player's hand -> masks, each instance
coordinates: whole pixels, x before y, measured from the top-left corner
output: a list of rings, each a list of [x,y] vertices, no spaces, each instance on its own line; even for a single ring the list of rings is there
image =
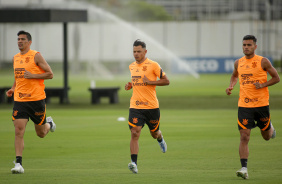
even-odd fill
[[[33,74],[26,70],[25,69],[24,78],[29,79],[33,78]]]
[[[9,89],[6,93],[7,97],[11,97],[13,95],[14,91],[13,89]]]
[[[257,82],[255,83],[254,84],[257,90],[258,89],[263,88],[263,85],[261,83]]]
[[[150,80],[144,75],[143,79],[143,83],[148,84],[149,81],[150,83]]]
[[[132,88],[132,84],[133,83],[129,82],[125,85],[125,90],[130,90]]]
[[[226,90],[226,94],[229,95],[233,94],[232,93],[231,91],[233,90],[233,87],[228,87]]]

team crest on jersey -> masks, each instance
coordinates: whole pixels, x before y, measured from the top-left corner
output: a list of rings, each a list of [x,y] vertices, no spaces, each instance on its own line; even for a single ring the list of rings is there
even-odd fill
[[[16,116],[17,116],[18,111],[16,109],[13,113],[14,118]]]
[[[134,124],[138,123],[138,118],[132,118]]]
[[[137,72],[139,72],[138,68],[136,71]]]
[[[247,125],[248,123],[248,119],[243,119],[243,120],[242,124]]]
[[[28,63],[30,59],[31,58],[27,57],[26,58],[25,62]]]
[[[252,62],[252,67],[255,68],[257,67],[257,62]]]
[[[247,69],[251,67],[249,66],[248,64],[246,67]]]
[[[143,66],[143,70],[142,68],[143,71],[147,71],[147,66]]]
[[[20,64],[23,64],[23,61],[21,59]]]

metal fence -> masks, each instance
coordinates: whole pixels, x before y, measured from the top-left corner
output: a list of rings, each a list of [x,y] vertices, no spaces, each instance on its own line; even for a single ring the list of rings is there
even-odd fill
[[[239,20],[266,20],[269,13],[270,19],[275,20],[282,20],[282,0],[145,0],[149,3],[159,5],[164,7],[170,15],[172,15],[175,20]]]

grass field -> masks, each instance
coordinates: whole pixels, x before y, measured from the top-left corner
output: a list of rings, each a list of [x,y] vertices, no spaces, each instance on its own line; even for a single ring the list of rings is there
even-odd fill
[[[237,110],[238,85],[232,96],[227,97],[224,92],[229,83],[230,74],[220,75],[202,75],[200,79],[195,79],[189,75],[170,76],[171,86],[157,88],[161,112],[161,128],[168,146],[168,152],[163,155],[156,141],[151,138],[147,126],[143,129],[140,139],[140,149],[138,159],[139,174],[133,174],[126,168],[130,160],[129,144],[130,134],[126,121],[117,121],[117,117],[127,117],[129,101],[132,92],[123,91],[123,87],[129,78],[119,77],[114,80],[96,80],[97,86],[120,86],[122,90],[119,91],[120,103],[113,105],[108,104],[108,99],[103,99],[101,105],[90,105],[90,94],[87,90],[90,83],[88,77],[76,76],[70,76],[70,105],[59,105],[57,99],[52,99],[52,103],[47,105],[47,114],[53,117],[57,125],[57,131],[49,134],[43,139],[37,138],[32,122],[28,123],[25,135],[25,148],[23,158],[23,165],[25,169],[25,173],[21,175],[13,175],[9,170],[13,167],[14,153],[14,128],[11,120],[12,104],[0,104],[0,184],[17,183],[58,183],[62,184],[83,183],[178,183],[193,183],[197,184],[210,183],[228,183],[235,184],[245,182],[250,184],[271,183],[281,183],[282,159],[281,155],[282,149],[281,135],[282,129],[281,121],[282,117],[282,87],[281,83],[270,88],[271,100],[271,114],[274,125],[277,131],[277,138],[269,141],[263,141],[258,128],[252,131],[250,143],[250,155],[248,164],[250,179],[246,181],[236,177],[235,173],[240,167],[238,151],[239,141],[239,135],[236,122]],[[1,86],[11,85],[13,81],[11,74],[7,72],[1,71],[0,78]],[[46,86],[59,86],[63,83],[59,77],[46,82]]]

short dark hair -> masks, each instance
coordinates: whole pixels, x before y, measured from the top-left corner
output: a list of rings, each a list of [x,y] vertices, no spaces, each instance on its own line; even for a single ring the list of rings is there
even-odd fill
[[[23,30],[19,31],[17,34],[17,36],[22,35],[26,35],[29,42],[30,41],[32,40],[31,34]]]
[[[257,42],[257,38],[253,35],[247,35],[243,37],[243,40],[253,40],[254,44],[255,43]]]
[[[146,43],[142,41],[139,39],[138,39],[134,42],[133,46],[143,46],[141,47],[146,49]]]

